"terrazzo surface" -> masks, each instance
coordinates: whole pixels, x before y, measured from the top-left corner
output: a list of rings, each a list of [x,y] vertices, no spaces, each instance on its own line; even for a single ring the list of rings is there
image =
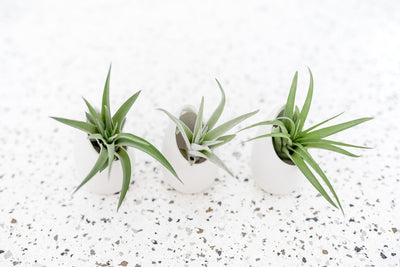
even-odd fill
[[[400,5],[398,1],[288,2],[283,5],[258,1],[203,1],[198,3],[155,1],[6,1],[0,1],[0,129],[0,266],[324,266],[395,266],[400,264],[400,156],[399,152],[400,78]],[[221,121],[257,108],[262,111],[238,128],[265,118],[270,111],[285,100],[293,73],[299,68],[299,103],[303,103],[308,81],[306,66],[311,66],[315,79],[315,94],[309,117],[311,124],[345,111],[337,122],[364,116],[375,116],[374,120],[336,136],[337,140],[375,147],[370,150],[358,151],[363,157],[354,159],[319,151],[311,151],[331,180],[344,206],[345,215],[331,207],[307,182],[288,196],[279,197],[264,192],[254,184],[249,166],[251,143],[243,143],[258,130],[245,132],[217,152],[235,174],[233,178],[220,170],[211,189],[199,194],[187,195],[178,193],[164,183],[160,165],[143,153],[136,152],[132,183],[120,211],[116,212],[118,195],[100,196],[81,190],[71,196],[82,177],[76,177],[73,156],[74,130],[52,121],[49,116],[83,118],[85,108],[81,96],[99,104],[108,65],[113,61],[111,84],[111,102],[113,110],[135,91],[142,89],[142,93],[129,114],[126,129],[153,142],[157,147],[161,147],[168,118],[155,109],[160,107],[173,111],[186,104],[198,105],[203,94],[208,116],[220,99],[214,77],[218,77],[227,92],[227,105]]]

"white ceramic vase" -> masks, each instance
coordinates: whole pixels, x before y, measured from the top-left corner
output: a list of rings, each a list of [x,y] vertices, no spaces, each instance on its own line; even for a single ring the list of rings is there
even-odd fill
[[[176,126],[172,121],[167,128],[162,149],[162,153],[171,164],[177,173],[183,184],[178,181],[169,171],[164,168],[163,169],[165,181],[176,190],[183,193],[196,193],[204,191],[211,186],[217,175],[218,167],[208,160],[191,165],[180,152],[179,147],[185,147],[184,142],[181,136],[176,134]],[[184,121],[191,130],[193,130],[197,114],[193,106],[185,106],[176,113],[176,117],[177,117]]]
[[[272,138],[268,137],[254,140],[251,159],[252,175],[256,182],[264,191],[278,195],[285,195],[290,193],[296,189],[302,182],[305,178],[303,178],[297,166],[282,161],[277,155],[274,148]],[[260,126],[257,136],[270,133],[272,132],[272,125],[265,126]],[[278,117],[279,113],[283,110],[284,106],[280,106],[275,109],[268,118],[268,120],[273,120]]]
[[[89,191],[94,193],[108,195],[116,193],[121,190],[123,178],[123,171],[119,160],[114,160],[112,166],[110,176],[108,176],[108,168],[104,169],[103,171],[98,173],[93,177],[83,186],[81,190],[84,188]],[[99,154],[92,145],[88,138],[87,134],[79,132],[81,133],[76,134],[74,141],[74,150],[76,165],[76,173],[78,180],[77,186],[86,177],[95,164],[99,156]],[[131,149],[128,148],[127,152],[130,158],[132,168],[133,167],[134,161],[134,156]]]

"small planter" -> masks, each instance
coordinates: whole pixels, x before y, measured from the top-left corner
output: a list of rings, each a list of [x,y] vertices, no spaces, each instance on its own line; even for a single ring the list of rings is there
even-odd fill
[[[163,145],[162,151],[167,160],[169,161],[176,171],[183,183],[181,183],[169,172],[163,169],[164,173],[165,181],[175,189],[183,193],[197,193],[208,189],[212,184],[216,176],[217,176],[218,166],[204,158],[201,159],[197,162],[191,165],[182,153],[180,149],[185,149],[185,143],[180,133],[177,134],[176,125],[171,122],[167,128]],[[191,106],[185,106],[176,113],[178,118],[180,119],[193,131],[197,115],[195,109]]]
[[[103,92],[101,110],[96,110],[84,97],[83,99],[88,109],[85,113],[86,121],[80,121],[57,117],[50,117],[59,122],[77,129],[84,132],[86,135],[77,136],[75,143],[75,156],[77,163],[77,173],[84,178],[74,192],[78,191],[83,186],[88,184],[89,190],[95,192],[102,194],[112,194],[121,191],[118,203],[117,212],[120,207],[127,193],[129,187],[132,174],[132,157],[129,156],[128,148],[133,148],[141,150],[158,161],[166,168],[173,173],[177,180],[179,179],[173,168],[161,153],[151,143],[140,137],[130,133],[122,132],[126,120],[126,116],[140,94],[140,90],[127,99],[113,115],[111,115],[110,102],[110,83],[111,65],[110,65]],[[115,179],[118,175],[119,180]]]
[[[254,142],[252,152],[251,165],[253,177],[258,185],[267,192],[279,195],[285,195],[290,193],[298,187],[304,180],[297,166],[292,162],[285,162],[279,158],[274,149],[272,138],[263,138],[252,141]],[[272,133],[273,125],[267,125],[263,127],[260,127],[258,135]],[[280,106],[274,110],[268,118],[268,119],[275,120],[284,108],[284,106]]]
[[[113,160],[112,167],[109,177],[107,168],[93,176],[85,185],[86,190],[95,193],[103,195],[110,195],[121,191],[123,180],[123,171],[119,160]],[[88,138],[87,134],[79,132],[76,135],[74,139],[74,155],[76,163],[76,173],[78,181],[79,182],[88,174],[99,157],[99,153],[95,149]],[[127,148],[127,149],[132,167],[134,163],[134,157],[132,149]]]

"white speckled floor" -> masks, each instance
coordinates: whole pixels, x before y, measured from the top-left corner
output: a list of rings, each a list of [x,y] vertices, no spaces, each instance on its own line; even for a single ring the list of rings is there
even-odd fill
[[[396,1],[348,1],[329,3],[288,1],[285,6],[259,1],[204,1],[196,5],[185,2],[165,1],[24,1],[2,0],[0,7],[0,266],[148,266],[153,264],[161,266],[234,266],[299,265],[326,266],[394,266],[400,264],[400,139],[398,121],[400,113],[400,3]],[[74,130],[48,119],[52,115],[81,119],[84,109],[81,95],[98,104],[108,65],[112,60],[111,99],[114,108],[138,89],[144,90],[130,114],[126,129],[150,140],[159,148],[168,119],[154,108],[162,107],[172,111],[187,103],[198,104],[204,94],[209,113],[220,97],[213,77],[219,77],[227,92],[227,106],[222,120],[259,107],[262,111],[247,123],[259,121],[276,105],[284,102],[294,71],[300,68],[300,101],[305,97],[308,79],[305,65],[311,66],[315,79],[315,94],[310,116],[312,123],[346,110],[341,121],[362,116],[376,116],[374,120],[337,136],[340,140],[376,147],[372,150],[361,151],[362,157],[355,159],[314,151],[315,156],[331,179],[343,203],[346,215],[332,208],[307,183],[287,197],[278,197],[265,193],[255,186],[248,164],[251,145],[242,143],[256,131],[247,132],[218,152],[237,175],[233,179],[221,170],[213,187],[203,194],[185,195],[177,193],[164,184],[160,166],[145,154],[137,153],[132,186],[120,211],[116,213],[117,195],[105,197],[88,193],[84,189],[70,196],[82,177],[75,177],[71,143]]]

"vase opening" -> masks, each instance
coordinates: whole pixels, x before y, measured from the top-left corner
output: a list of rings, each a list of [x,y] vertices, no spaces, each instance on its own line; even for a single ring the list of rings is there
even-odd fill
[[[196,157],[189,155],[188,156],[187,150],[188,150],[185,142],[183,138],[181,133],[179,132],[177,128],[176,129],[176,142],[179,150],[181,154],[187,161],[194,162],[194,164],[199,164],[206,161],[208,159],[201,157]],[[185,123],[185,124],[193,133],[197,115],[195,111],[194,111],[190,108],[184,108],[179,117],[180,120]]]

